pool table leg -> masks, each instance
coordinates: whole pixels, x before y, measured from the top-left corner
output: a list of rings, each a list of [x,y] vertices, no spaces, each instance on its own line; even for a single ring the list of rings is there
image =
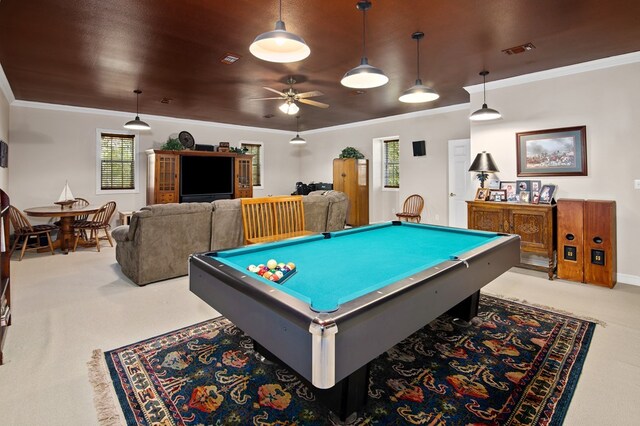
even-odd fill
[[[479,290],[453,307],[446,312],[454,318],[458,318],[464,320],[468,322],[476,316],[478,315],[478,309],[480,297],[480,292]]]
[[[363,410],[367,400],[369,376],[369,363],[368,363],[357,370],[328,389],[321,389],[314,386],[307,380],[296,374],[297,377],[313,392],[317,399],[343,421],[352,414]],[[269,360],[280,364],[286,366],[281,360],[261,345],[254,338],[253,342],[255,351]]]

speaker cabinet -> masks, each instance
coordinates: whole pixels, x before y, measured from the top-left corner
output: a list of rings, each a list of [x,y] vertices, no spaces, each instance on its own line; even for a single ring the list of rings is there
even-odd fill
[[[585,201],[580,199],[559,199],[557,202],[557,231],[558,247],[557,274],[558,278],[568,280],[580,282],[584,282],[584,251],[583,247],[584,237],[583,233],[584,225],[584,205]]]
[[[592,200],[586,200],[584,210],[584,254],[583,258],[584,266],[584,281],[590,283],[611,288],[616,284],[617,264],[616,245],[616,201]]]
[[[425,156],[426,154],[425,142],[426,141],[423,140],[419,141],[414,141],[412,142],[413,146],[413,156]]]

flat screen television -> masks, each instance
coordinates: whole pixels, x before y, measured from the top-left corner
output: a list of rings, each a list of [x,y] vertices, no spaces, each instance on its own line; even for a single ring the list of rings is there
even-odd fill
[[[204,156],[196,156],[182,155],[180,167],[180,196],[181,202],[204,202],[231,197],[233,193],[233,187],[234,157]]]

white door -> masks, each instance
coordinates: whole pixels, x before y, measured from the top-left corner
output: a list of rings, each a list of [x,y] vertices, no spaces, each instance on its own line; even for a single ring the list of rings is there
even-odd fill
[[[449,226],[467,228],[467,211],[466,200],[471,181],[470,174],[468,170],[470,166],[470,139],[464,139],[460,140],[448,140],[448,177],[449,199],[448,207],[449,209]]]

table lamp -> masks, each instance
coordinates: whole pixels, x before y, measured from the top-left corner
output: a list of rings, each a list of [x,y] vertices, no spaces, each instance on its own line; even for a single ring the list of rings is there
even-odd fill
[[[480,181],[481,188],[484,188],[484,183],[487,178],[489,173],[500,172],[496,165],[490,153],[484,151],[478,154],[474,160],[469,169],[470,172],[478,172],[477,176]]]

